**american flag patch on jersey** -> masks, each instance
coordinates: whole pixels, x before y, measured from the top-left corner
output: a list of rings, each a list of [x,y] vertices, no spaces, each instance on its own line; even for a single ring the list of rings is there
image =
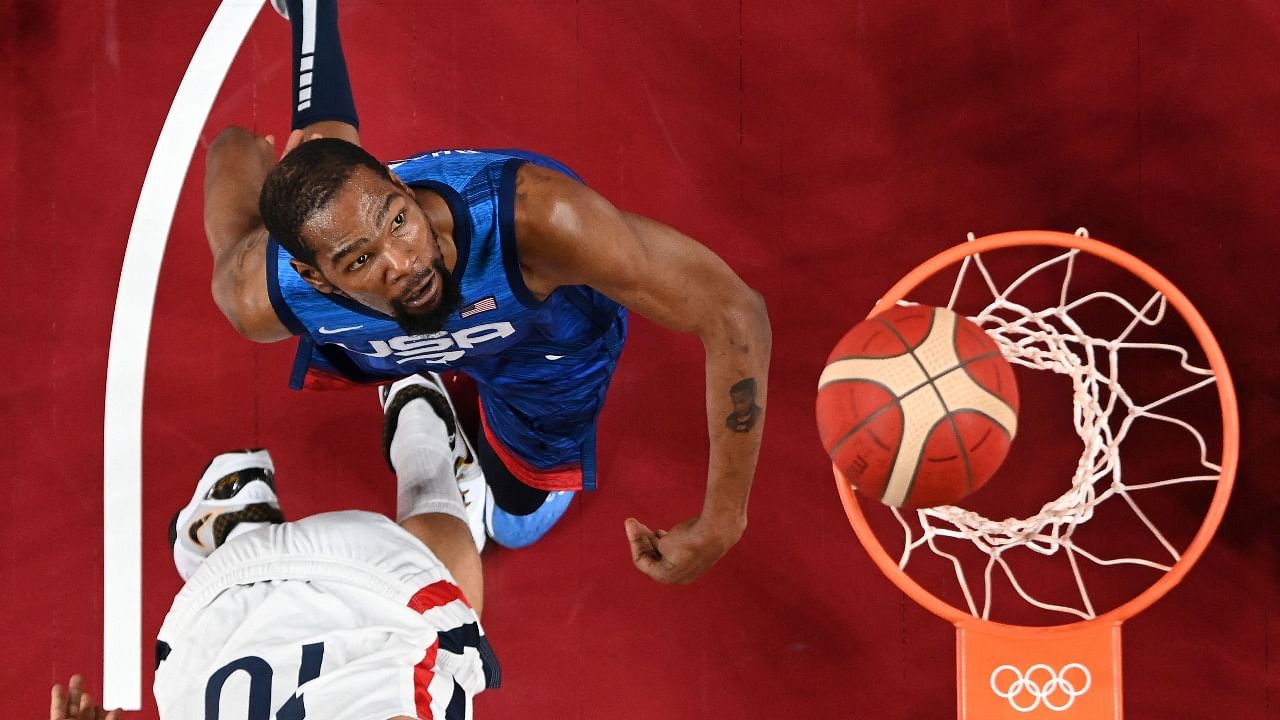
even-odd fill
[[[466,318],[484,312],[494,310],[497,308],[496,300],[494,296],[488,296],[478,301],[460,308],[460,318]]]

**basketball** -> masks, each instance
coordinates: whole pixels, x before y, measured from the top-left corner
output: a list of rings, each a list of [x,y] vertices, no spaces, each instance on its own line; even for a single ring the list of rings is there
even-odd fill
[[[835,346],[820,377],[816,409],[820,440],[836,467],[859,492],[893,507],[916,508],[953,504],[984,485],[1002,464],[1017,430],[1019,398],[1013,370],[993,340],[979,326],[947,309],[915,305],[895,307],[857,324]]]

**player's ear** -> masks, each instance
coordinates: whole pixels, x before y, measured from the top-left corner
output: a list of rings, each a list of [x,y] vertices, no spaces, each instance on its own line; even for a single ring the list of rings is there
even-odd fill
[[[319,291],[326,294],[333,293],[342,294],[338,288],[328,281],[318,268],[295,258],[291,258],[290,262],[295,271],[309,284],[314,288]]]

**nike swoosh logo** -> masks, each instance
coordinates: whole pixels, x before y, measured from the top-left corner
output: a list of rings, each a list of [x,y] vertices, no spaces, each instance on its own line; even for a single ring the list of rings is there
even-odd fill
[[[554,355],[548,354],[544,356],[547,360],[551,360],[553,361],[558,360],[563,358],[565,356],[559,355]]]
[[[334,334],[351,331],[362,328],[364,325],[357,325],[355,326],[341,327],[329,329],[323,326],[318,328],[318,332],[325,335]]]

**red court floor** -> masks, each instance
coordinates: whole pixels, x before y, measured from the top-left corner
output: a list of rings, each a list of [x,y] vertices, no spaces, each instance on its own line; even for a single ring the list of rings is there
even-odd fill
[[[673,224],[717,251],[767,298],[775,332],[768,424],[746,537],[709,575],[690,587],[657,586],[631,568],[622,528],[625,516],[668,527],[699,509],[706,469],[700,344],[637,318],[601,427],[599,492],[581,500],[547,540],[523,552],[486,551],[486,627],[504,663],[504,687],[477,700],[481,718],[946,718],[955,716],[953,629],[907,599],[875,569],[849,529],[813,424],[813,392],[828,349],[906,269],[972,232],[1088,226],[1094,235],[1146,258],[1187,291],[1219,334],[1242,396],[1243,458],[1237,491],[1218,537],[1181,586],[1125,626],[1124,667],[1128,718],[1280,718],[1280,567],[1275,415],[1280,387],[1275,234],[1279,226],[1280,6],[1268,3],[852,2],[511,0],[455,3],[348,1],[342,21],[367,147],[384,159],[437,147],[527,147],[562,159],[619,206]],[[6,630],[0,701],[12,717],[42,713],[50,683],[76,671],[101,678],[103,397],[116,286],[140,188],[169,105],[218,0],[0,1],[0,139],[7,381],[0,388],[6,473],[0,504],[0,613]],[[144,657],[179,582],[170,564],[164,526],[213,452],[263,444],[275,454],[290,515],[351,507],[391,511],[394,483],[379,454],[379,412],[372,390],[312,395],[286,390],[293,343],[256,347],[235,334],[212,305],[199,195],[206,144],[228,123],[283,135],[288,125],[288,26],[268,10],[259,16],[223,84],[184,182],[159,280],[147,365],[143,434]]]

